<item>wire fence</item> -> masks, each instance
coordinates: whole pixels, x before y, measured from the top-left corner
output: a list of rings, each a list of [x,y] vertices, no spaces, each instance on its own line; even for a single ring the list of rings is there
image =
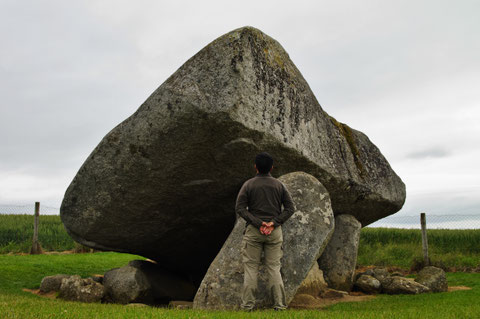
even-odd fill
[[[0,204],[0,214],[8,214],[17,215],[24,214],[33,215],[35,211],[35,203],[31,203],[33,204],[19,205],[4,205]],[[60,208],[48,206],[40,205],[40,215],[59,215],[60,211]]]
[[[427,228],[432,229],[480,229],[480,214],[459,215],[455,214],[447,215],[442,215],[430,214],[426,212]],[[368,227],[406,228],[409,229],[420,229],[420,214],[416,215],[392,215],[377,221],[367,226]],[[4,205],[0,204],[0,214],[29,214],[33,215],[35,204],[22,205]],[[59,215],[60,208],[56,207],[40,205],[40,215]]]
[[[465,215],[443,215],[429,214],[427,211],[426,216],[427,229],[480,229],[480,214],[474,215],[475,214]],[[416,215],[393,215],[377,221],[367,226],[368,227],[379,227],[396,228],[419,229],[421,228],[420,219],[420,214]]]

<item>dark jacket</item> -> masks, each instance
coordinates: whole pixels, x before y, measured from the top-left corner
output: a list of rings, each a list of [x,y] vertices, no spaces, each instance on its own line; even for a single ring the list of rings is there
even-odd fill
[[[241,188],[237,197],[235,210],[237,214],[246,220],[247,224],[253,224],[256,228],[260,228],[263,221],[268,222],[272,221],[275,228],[284,223],[294,212],[294,204],[290,194],[283,183],[272,177],[270,173],[262,174],[258,172],[256,176],[246,181]],[[282,213],[282,203],[285,208]]]

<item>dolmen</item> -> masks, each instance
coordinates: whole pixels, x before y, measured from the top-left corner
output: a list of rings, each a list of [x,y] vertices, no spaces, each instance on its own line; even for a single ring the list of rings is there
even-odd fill
[[[400,210],[405,200],[405,186],[376,146],[362,133],[338,121],[323,110],[303,76],[277,41],[253,27],[244,27],[232,31],[216,39],[187,61],[148,97],[136,112],[110,131],[86,159],[66,191],[60,210],[61,219],[69,235],[80,244],[99,250],[137,254],[153,260],[168,273],[192,282],[195,287],[199,288],[211,264],[229,239],[234,244],[232,231],[238,232],[234,208],[236,196],[244,181],[253,176],[253,159],[260,151],[268,151],[275,160],[272,176],[278,177],[294,172],[303,172],[313,177],[327,190],[334,216],[350,215],[360,228]]]

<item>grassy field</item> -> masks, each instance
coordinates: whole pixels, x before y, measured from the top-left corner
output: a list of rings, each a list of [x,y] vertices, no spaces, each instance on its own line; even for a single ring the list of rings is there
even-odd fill
[[[372,228],[362,228],[359,250],[358,265],[396,266],[409,269],[418,260],[422,260],[421,235],[420,230],[404,229]],[[433,263],[446,268],[456,267],[460,268],[467,267],[471,268],[480,266],[480,229],[478,230],[428,230],[428,239],[431,259]],[[29,252],[33,233],[33,215],[0,215],[0,254],[24,252]],[[45,215],[40,218],[39,240],[46,251],[61,251],[73,249],[76,245],[64,229],[59,216]]]
[[[12,252],[16,253],[23,252],[29,252],[32,244],[34,215],[6,215],[0,214],[0,254]],[[49,251],[61,251],[70,250],[75,247],[75,243],[66,232],[58,215],[41,215],[39,225],[39,240],[44,250]]]
[[[364,228],[361,233],[358,256],[358,264],[363,265],[396,266],[406,268],[410,268],[415,262],[423,259],[423,256],[420,230],[410,229],[374,228]],[[445,268],[460,267],[469,267],[471,268],[480,266],[480,229],[476,230],[463,230],[433,229],[427,231],[427,235],[429,246],[429,255],[432,263]]]
[[[71,274],[79,274],[85,277],[94,274],[101,274],[109,269],[124,265],[130,260],[139,258],[138,256],[116,253],[95,253],[91,254],[45,255],[0,255],[0,318],[7,318],[145,318],[281,318],[395,318],[477,318],[480,311],[480,274],[452,273],[447,274],[450,286],[459,285],[470,286],[472,290],[433,294],[392,296],[382,295],[368,301],[352,303],[341,303],[319,310],[289,310],[279,313],[268,310],[249,313],[225,311],[176,310],[163,308],[145,307],[136,307],[107,304],[88,304],[46,299],[21,290],[24,288],[37,288],[43,276],[60,273]]]

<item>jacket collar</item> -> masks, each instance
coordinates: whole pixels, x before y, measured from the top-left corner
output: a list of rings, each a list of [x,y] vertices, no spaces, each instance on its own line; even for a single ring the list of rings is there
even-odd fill
[[[270,172],[266,173],[257,173],[256,176],[263,177],[271,177],[271,176]]]

